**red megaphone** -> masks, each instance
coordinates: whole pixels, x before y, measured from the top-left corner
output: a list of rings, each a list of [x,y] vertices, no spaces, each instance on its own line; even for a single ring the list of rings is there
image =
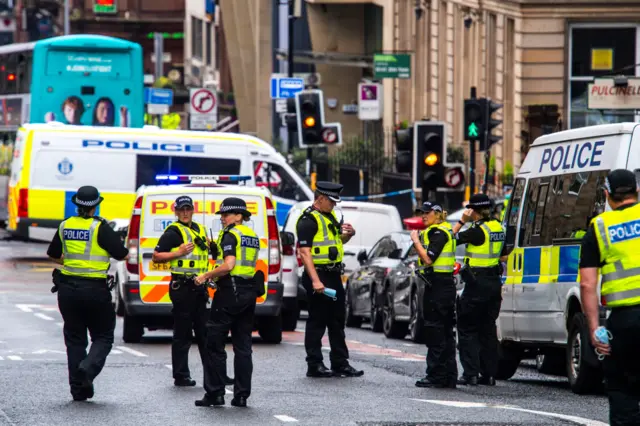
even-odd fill
[[[453,274],[456,275],[458,274],[461,268],[461,264],[457,262],[456,262],[454,266],[454,270]]]

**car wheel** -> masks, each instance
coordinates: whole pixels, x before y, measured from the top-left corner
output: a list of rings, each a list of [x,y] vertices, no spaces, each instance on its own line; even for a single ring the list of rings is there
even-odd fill
[[[392,296],[387,291],[382,310],[383,333],[387,338],[402,339],[406,336],[408,329],[408,324],[396,321],[393,306]]]
[[[568,343],[566,353],[566,363],[567,375],[572,391],[577,394],[584,394],[596,391],[602,386],[603,376],[602,369],[588,363],[587,357],[592,355],[587,352],[594,351],[589,341],[589,332],[587,322],[583,313],[579,312],[574,315],[571,321]]]
[[[378,303],[377,288],[375,284],[372,289],[371,299],[370,318],[372,330],[375,332],[379,332],[383,331],[382,314],[382,310]]]
[[[350,290],[348,284],[345,289],[345,311],[346,325],[347,327],[360,328],[362,324],[363,317],[355,316],[353,312],[353,308],[351,303]]]
[[[412,291],[410,310],[409,334],[412,341],[416,343],[424,343],[425,340],[424,335],[424,322],[421,310],[420,309],[419,298],[417,290]]]

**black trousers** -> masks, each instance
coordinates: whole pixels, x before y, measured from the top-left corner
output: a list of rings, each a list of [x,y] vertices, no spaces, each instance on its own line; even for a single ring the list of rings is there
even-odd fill
[[[432,273],[425,276],[432,286],[425,289],[423,300],[423,314],[425,326],[425,334],[427,350],[426,360],[427,364],[426,375],[430,380],[440,383],[449,383],[457,379],[456,344],[454,330],[456,289],[452,274]]]
[[[500,276],[496,273],[485,273],[480,270],[474,269],[476,277],[476,283],[465,283],[465,288],[459,301],[457,326],[458,330],[460,359],[465,376],[495,376],[497,372],[498,352],[498,344],[496,323],[499,313],[502,300],[501,290],[502,286]]]
[[[216,293],[211,307],[210,318],[207,324],[207,361],[204,365],[204,388],[206,393],[211,396],[224,396],[225,392],[226,362],[227,357],[225,349],[226,340],[230,330],[234,354],[234,396],[248,398],[251,393],[251,383],[253,367],[252,360],[252,335],[256,303],[256,292],[252,284],[251,286],[238,286],[237,291],[237,300],[232,288],[220,287]]]
[[[321,293],[314,293],[310,277],[305,271],[302,277],[302,282],[308,296],[308,318],[306,323],[305,338],[306,360],[309,366],[315,366],[323,363],[322,349],[322,339],[327,329],[331,351],[330,356],[331,368],[335,369],[348,366],[349,353],[345,340],[345,292],[342,283],[340,271],[330,272],[318,270],[319,278],[325,287],[336,290],[336,301]]]
[[[173,327],[172,354],[172,370],[174,379],[185,379],[190,378],[190,371],[188,363],[188,357],[193,338],[192,331],[194,332],[203,366],[206,360],[206,330],[208,294],[203,286],[197,286],[192,283],[183,283],[176,289],[170,288],[169,294],[173,305],[172,312],[174,322]]]
[[[638,361],[640,355],[640,305],[631,307],[613,308],[606,325],[613,337],[611,341],[611,355],[604,358],[603,364],[610,409],[610,426],[623,426],[640,425],[640,365]]]
[[[83,376],[91,380],[95,379],[102,370],[113,345],[116,320],[115,314],[112,304],[112,297],[105,280],[86,279],[65,277],[64,282],[58,285],[58,305],[64,321],[63,331],[67,354],[70,390],[73,396],[81,396],[83,391],[82,386]],[[90,335],[92,343],[88,354],[87,352],[88,340],[87,331]],[[79,368],[83,369],[85,374],[80,373]]]

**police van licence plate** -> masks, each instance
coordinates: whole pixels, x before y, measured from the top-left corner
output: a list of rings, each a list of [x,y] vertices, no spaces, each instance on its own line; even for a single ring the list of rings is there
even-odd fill
[[[170,263],[159,263],[151,262],[150,265],[150,270],[153,271],[169,271],[170,269]]]

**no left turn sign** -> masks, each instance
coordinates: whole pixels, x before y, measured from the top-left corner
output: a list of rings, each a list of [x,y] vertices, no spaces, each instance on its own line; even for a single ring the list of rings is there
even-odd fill
[[[322,133],[322,137],[325,143],[329,143],[330,144],[335,142],[337,138],[337,134],[331,129],[325,129]]]
[[[462,182],[463,178],[462,173],[459,169],[447,169],[444,176],[445,183],[448,187],[453,188],[459,186]]]
[[[195,91],[191,97],[191,106],[196,113],[202,114],[206,114],[211,113],[214,109],[216,105],[216,98],[215,94],[211,91],[207,89],[200,89]]]

